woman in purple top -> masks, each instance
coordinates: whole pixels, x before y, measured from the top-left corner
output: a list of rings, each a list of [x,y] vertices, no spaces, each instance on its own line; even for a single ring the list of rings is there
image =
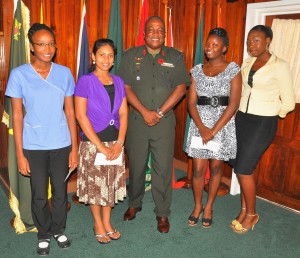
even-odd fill
[[[125,173],[124,150],[123,145],[127,128],[127,102],[125,92],[124,82],[120,77],[110,74],[109,71],[113,64],[116,51],[113,40],[107,39],[99,39],[94,44],[92,56],[93,62],[89,74],[80,77],[75,89],[75,109],[76,117],[82,130],[81,135],[81,141],[79,149],[80,157],[77,180],[77,194],[79,197],[79,201],[89,205],[94,219],[94,231],[97,241],[102,244],[106,244],[113,240],[120,239],[121,233],[112,227],[110,220],[111,210],[115,203],[123,200],[126,195],[126,182]],[[101,155],[105,155],[104,160],[115,164],[106,164],[95,162]],[[121,154],[121,162],[115,165],[117,159]]]

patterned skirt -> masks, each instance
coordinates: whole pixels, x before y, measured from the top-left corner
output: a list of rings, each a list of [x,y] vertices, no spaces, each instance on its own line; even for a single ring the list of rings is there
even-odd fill
[[[122,156],[122,165],[94,165],[97,152],[96,146],[88,141],[86,142],[81,142],[79,148],[80,159],[77,171],[77,193],[80,202],[87,204],[106,206],[112,207],[119,201],[123,201],[126,196],[126,184],[125,167],[124,148],[121,154]],[[105,146],[110,146],[115,142],[105,142]]]

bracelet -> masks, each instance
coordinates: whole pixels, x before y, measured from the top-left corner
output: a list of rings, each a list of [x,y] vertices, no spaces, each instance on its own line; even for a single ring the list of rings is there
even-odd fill
[[[125,145],[120,141],[118,140],[115,142],[119,144],[123,147]]]
[[[102,142],[98,145],[96,145],[96,148],[100,147],[105,144]]]
[[[160,117],[163,117],[164,115],[162,111],[161,111],[159,107],[156,111]]]

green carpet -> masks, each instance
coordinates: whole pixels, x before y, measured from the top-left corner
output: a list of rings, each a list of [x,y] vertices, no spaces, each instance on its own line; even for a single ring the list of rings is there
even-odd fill
[[[92,230],[93,226],[92,217],[88,206],[75,204],[71,201],[71,209],[68,215],[66,232],[72,241],[71,247],[66,250],[60,250],[53,238],[49,257],[127,257],[131,258],[156,257],[261,257],[296,257],[300,257],[300,216],[296,214],[258,199],[257,204],[257,210],[260,216],[260,220],[253,231],[243,235],[234,234],[229,227],[229,223],[238,212],[239,202],[239,196],[228,195],[217,198],[214,208],[213,224],[209,230],[201,227],[200,223],[194,227],[190,227],[186,224],[193,207],[192,190],[180,189],[173,192],[172,212],[170,218],[171,228],[169,234],[162,234],[157,231],[155,215],[153,211],[154,205],[150,191],[146,192],[144,199],[143,208],[135,220],[128,222],[122,221],[123,215],[127,208],[127,201],[116,205],[112,213],[112,223],[122,234],[121,239],[106,245],[100,245],[96,241]],[[0,257],[36,257],[36,233],[29,233],[16,236],[9,223],[13,215],[8,205],[7,198],[0,188]],[[70,193],[69,201],[72,195]]]

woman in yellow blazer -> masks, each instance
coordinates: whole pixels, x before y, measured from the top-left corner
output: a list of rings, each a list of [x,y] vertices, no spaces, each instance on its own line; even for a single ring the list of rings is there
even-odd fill
[[[236,115],[237,145],[237,154],[236,158],[229,161],[236,173],[241,187],[241,209],[239,215],[232,221],[231,226],[236,233],[245,233],[254,228],[255,224],[259,221],[259,216],[256,211],[256,188],[253,173],[256,166],[265,151],[271,145],[277,130],[278,116],[284,118],[286,114],[294,109],[295,105],[295,98],[292,83],[291,72],[288,63],[268,51],[273,35],[271,28],[263,25],[257,25],[250,30],[247,39],[247,50],[251,57],[244,61],[241,69],[243,84],[243,90],[239,110]]]

